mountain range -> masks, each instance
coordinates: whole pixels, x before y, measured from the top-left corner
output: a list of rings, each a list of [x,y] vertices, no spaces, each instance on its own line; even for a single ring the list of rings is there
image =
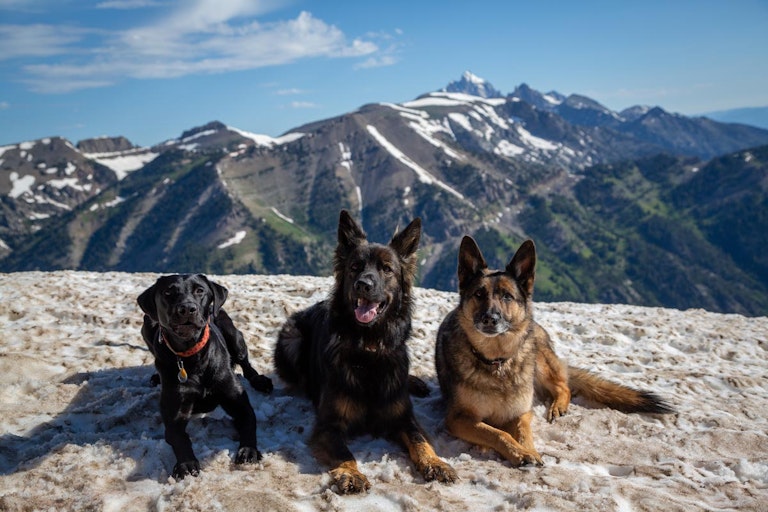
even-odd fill
[[[533,238],[539,251],[537,299],[629,303],[642,305],[706,309],[756,315],[768,314],[768,200],[768,130],[670,113],[659,107],[633,107],[617,113],[585,96],[541,93],[523,83],[506,95],[469,71],[448,86],[406,102],[369,104],[346,114],[300,126],[277,138],[253,134],[216,121],[188,130],[176,138],[144,149],[121,137],[90,139],[73,144],[58,137],[0,147],[0,271],[71,269],[170,272],[330,274],[339,209],[349,208],[373,240],[384,241],[416,215],[424,222],[419,279],[420,286],[455,290],[456,249],[463,234],[472,234],[492,264],[504,265],[524,238]]]

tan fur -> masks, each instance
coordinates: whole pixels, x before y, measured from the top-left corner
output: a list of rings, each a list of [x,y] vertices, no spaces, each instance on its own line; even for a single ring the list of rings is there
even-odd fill
[[[542,459],[534,447],[531,425],[534,390],[551,402],[546,415],[550,422],[566,413],[572,394],[627,412],[672,412],[670,408],[654,395],[603,379],[585,370],[566,366],[555,354],[549,334],[532,318],[532,300],[535,260],[535,247],[531,241],[524,243],[503,271],[489,270],[474,240],[465,236],[460,249],[458,274],[460,286],[460,305],[446,316],[438,330],[435,361],[440,387],[447,404],[446,427],[456,436],[469,442],[494,449],[513,464],[542,463]]]

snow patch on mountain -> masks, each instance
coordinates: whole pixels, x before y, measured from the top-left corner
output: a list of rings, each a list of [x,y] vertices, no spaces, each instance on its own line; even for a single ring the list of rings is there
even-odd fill
[[[114,171],[117,176],[118,180],[123,180],[126,176],[132,172],[140,169],[159,156],[159,153],[150,151],[144,148],[131,149],[133,150],[110,153],[95,153],[91,154],[85,153],[84,156],[97,162]]]
[[[20,176],[17,172],[13,171],[9,176],[12,186],[11,190],[8,195],[15,200],[25,193],[31,193],[31,189],[35,182],[34,176],[28,175]]]
[[[421,182],[428,184],[433,184],[447,191],[460,199],[464,200],[464,196],[460,193],[445,183],[437,179],[430,173],[407,156],[388,140],[373,126],[367,125],[367,130],[381,146],[385,148],[390,154],[402,163],[416,172]]]
[[[246,235],[246,231],[242,230],[237,232],[233,237],[222,243],[218,245],[218,249],[223,249],[235,245],[240,244],[244,239]]]
[[[278,146],[292,142],[299,139],[305,135],[299,132],[291,132],[276,138],[267,135],[257,134],[229,126],[226,127],[228,129],[239,134],[240,135],[253,141],[259,146],[268,146],[266,147]]]

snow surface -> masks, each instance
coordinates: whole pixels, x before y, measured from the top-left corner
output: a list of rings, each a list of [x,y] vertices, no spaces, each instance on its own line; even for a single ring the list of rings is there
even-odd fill
[[[276,391],[267,396],[247,388],[258,419],[259,446],[265,457],[260,465],[237,467],[231,463],[236,445],[232,423],[220,409],[190,422],[190,431],[203,474],[177,482],[168,476],[175,460],[164,440],[158,409],[159,389],[149,385],[153,361],[140,336],[141,317],[135,298],[158,277],[154,274],[61,272],[0,274],[2,344],[0,350],[0,510],[158,510],[214,510],[463,511],[548,510],[617,511],[765,510],[768,502],[768,439],[766,361],[768,318],[616,305],[536,303],[536,316],[554,338],[558,353],[572,364],[589,368],[607,377],[660,393],[678,409],[678,415],[630,415],[577,403],[555,424],[547,424],[543,404],[534,406],[534,443],[546,461],[542,468],[516,469],[493,453],[453,438],[444,428],[444,408],[436,382],[433,362],[434,338],[440,320],[457,303],[457,294],[417,288],[411,350],[412,372],[428,381],[432,394],[414,401],[416,414],[433,439],[434,449],[456,469],[461,480],[453,485],[424,482],[398,444],[363,436],[349,444],[373,486],[366,495],[341,497],[330,490],[326,468],[318,464],[306,446],[315,415],[308,399],[294,396],[272,372],[271,356],[277,332],[288,314],[327,296],[330,278],[283,276],[212,276],[231,291],[225,306],[245,335],[253,364],[273,379]]]

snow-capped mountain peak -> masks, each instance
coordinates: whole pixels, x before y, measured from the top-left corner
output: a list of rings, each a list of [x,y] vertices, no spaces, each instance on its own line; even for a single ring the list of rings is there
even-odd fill
[[[469,71],[465,71],[462,76],[458,81],[454,81],[448,84],[441,92],[459,93],[463,93],[484,98],[498,98],[503,97],[503,94],[492,86],[488,81],[474,74]]]

